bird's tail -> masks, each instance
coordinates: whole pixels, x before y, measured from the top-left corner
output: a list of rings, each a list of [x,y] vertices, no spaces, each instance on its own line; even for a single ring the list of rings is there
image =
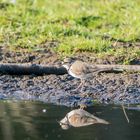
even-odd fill
[[[96,123],[107,124],[111,124],[109,122],[103,119],[101,119],[93,115],[92,117],[96,120]]]
[[[103,119],[97,118],[96,117],[97,123],[106,124],[111,124],[109,122]]]

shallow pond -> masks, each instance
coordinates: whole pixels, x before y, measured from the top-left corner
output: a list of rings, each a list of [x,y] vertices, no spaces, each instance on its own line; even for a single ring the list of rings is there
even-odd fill
[[[66,114],[74,108],[70,108],[62,106],[57,106],[45,104],[40,102],[18,101],[0,101],[0,140],[60,140],[113,140],[139,140],[140,136],[140,111],[136,110],[126,110],[130,121],[129,125],[127,122],[123,112],[120,106],[102,106],[97,105],[93,107],[88,108],[87,111],[93,114],[110,122],[112,124],[108,125],[98,124],[84,127],[76,128],[71,127],[70,129],[64,130],[59,126],[58,121],[62,119]]]

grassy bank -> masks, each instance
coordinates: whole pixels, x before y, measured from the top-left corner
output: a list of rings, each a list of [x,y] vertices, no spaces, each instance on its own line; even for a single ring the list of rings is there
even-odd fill
[[[72,55],[76,53],[86,51],[93,52],[95,56],[101,58],[111,56],[116,58],[124,58],[117,62],[120,63],[129,63],[140,58],[140,17],[140,1],[138,0],[76,0],[17,0],[15,4],[6,3],[9,1],[7,0],[0,0],[0,46],[8,47],[10,49],[18,51],[18,50],[25,49],[31,51],[43,49],[40,45],[52,41],[58,42],[56,47],[52,49],[54,49],[61,55]]]

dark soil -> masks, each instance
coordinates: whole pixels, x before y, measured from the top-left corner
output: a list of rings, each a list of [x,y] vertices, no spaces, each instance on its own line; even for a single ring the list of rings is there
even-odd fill
[[[30,100],[37,100],[42,101],[48,103],[53,103],[58,105],[73,106],[77,106],[81,104],[86,104],[87,106],[91,106],[95,103],[116,104],[140,104],[140,73],[129,74],[131,73],[121,73],[117,74],[111,73],[103,73],[96,76],[96,78],[87,80],[84,86],[82,92],[81,90],[75,91],[76,87],[80,84],[80,80],[74,78],[67,74],[58,76],[54,75],[37,76],[33,75],[28,76],[24,75],[19,76],[13,75],[0,75],[0,98],[3,99]],[[61,66],[61,61],[56,53],[47,49],[40,51],[36,51],[31,53],[22,51],[20,52],[11,51],[4,49],[1,46],[0,51],[0,63],[33,63],[38,64],[57,65]],[[95,63],[106,64],[110,63],[109,60],[101,60],[93,59],[94,57],[92,53],[80,53],[82,54],[77,54],[76,58],[80,58],[87,62],[93,64]]]

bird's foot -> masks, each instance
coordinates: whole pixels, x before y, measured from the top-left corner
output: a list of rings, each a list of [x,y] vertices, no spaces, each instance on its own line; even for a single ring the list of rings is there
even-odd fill
[[[85,104],[81,104],[79,105],[80,109],[82,109],[83,110],[87,108],[87,105]]]

